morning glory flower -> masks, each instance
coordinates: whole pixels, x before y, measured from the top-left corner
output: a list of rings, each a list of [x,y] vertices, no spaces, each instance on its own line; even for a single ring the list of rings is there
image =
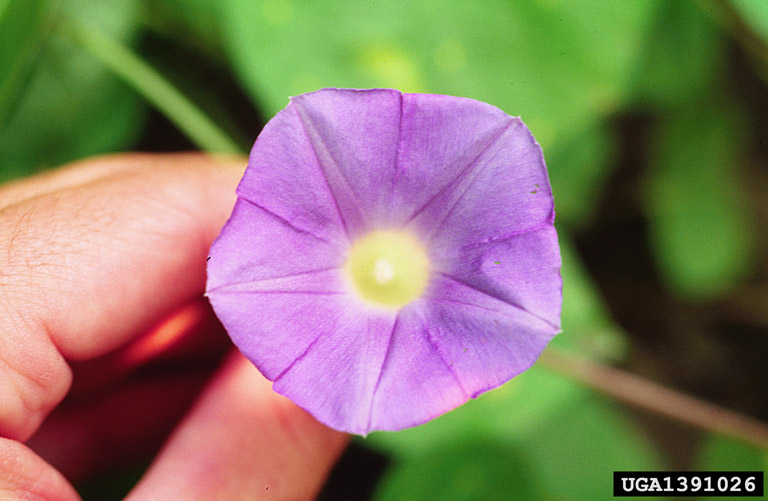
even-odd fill
[[[273,388],[332,428],[362,435],[374,430],[395,430],[421,424],[506,381],[530,367],[559,328],[562,281],[551,190],[541,150],[523,122],[490,105],[466,98],[383,90],[325,89],[296,97],[266,125],[254,144],[247,169],[237,189],[238,199],[231,216],[209,252],[207,296],[236,346],[273,383]]]

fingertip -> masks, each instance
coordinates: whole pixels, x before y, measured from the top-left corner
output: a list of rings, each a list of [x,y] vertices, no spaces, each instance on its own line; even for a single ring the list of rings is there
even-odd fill
[[[80,499],[79,495],[64,477],[23,444],[10,439],[0,438],[0,499],[11,500],[71,501]]]
[[[189,500],[218,499],[250,499],[262,492],[276,499],[310,499],[316,496],[347,442],[347,436],[324,426],[284,397],[273,392],[270,383],[246,360],[238,354],[231,357],[171,438],[146,475],[127,499],[160,499],[173,495]]]

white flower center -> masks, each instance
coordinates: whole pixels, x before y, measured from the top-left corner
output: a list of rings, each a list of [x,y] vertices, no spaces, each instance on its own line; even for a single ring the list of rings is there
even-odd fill
[[[379,258],[374,265],[373,272],[374,278],[378,284],[385,284],[391,282],[394,277],[394,270],[392,265],[387,259],[383,258]]]

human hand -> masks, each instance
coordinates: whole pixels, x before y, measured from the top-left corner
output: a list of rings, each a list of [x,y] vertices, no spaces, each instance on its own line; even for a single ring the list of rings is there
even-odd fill
[[[205,281],[205,262],[209,246],[230,213],[244,162],[215,160],[199,155],[124,155],[88,161],[0,187],[0,498],[60,500],[79,499],[65,475],[74,481],[109,463],[118,463],[158,444],[158,431],[169,425],[202,388],[199,398],[175,430],[128,499],[303,499],[315,496],[346,442],[345,436],[322,425],[285,398],[273,392],[268,381],[238,353],[230,353],[209,384],[202,386],[200,371],[183,370],[186,361],[208,351],[215,357],[228,343],[202,297]],[[152,381],[130,379],[137,369],[166,364],[181,371],[154,372]],[[76,395],[56,410],[74,383]]]

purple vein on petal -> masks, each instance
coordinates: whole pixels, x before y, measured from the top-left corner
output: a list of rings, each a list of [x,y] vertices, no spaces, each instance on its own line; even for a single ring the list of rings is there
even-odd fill
[[[414,212],[408,219],[406,225],[417,217],[436,201],[442,198],[459,185],[475,167],[477,163],[483,156],[516,122],[510,119],[487,143],[477,155],[450,181],[425,203]],[[440,223],[447,217],[455,204],[455,202],[440,219]],[[462,197],[468,188],[469,184],[468,182],[462,189]],[[435,227],[439,227],[438,223]]]
[[[246,287],[260,285],[264,286],[275,285],[289,285],[291,279],[338,270],[338,267],[328,267],[278,276],[265,278],[261,278],[245,281],[228,283],[214,288],[207,291],[206,296],[212,293],[225,292],[235,293],[240,292],[276,292],[277,290],[268,289],[260,290],[247,289]],[[341,293],[341,291],[327,291],[328,294],[335,293]],[[292,292],[301,293],[305,293],[305,291],[295,290]],[[295,288],[295,283],[290,285]]]
[[[238,193],[238,197],[242,200],[271,216],[283,225],[299,233],[308,235],[327,244],[334,245],[326,239],[307,230],[297,227],[288,220],[283,217],[264,207],[258,203],[252,200],[240,193]]]
[[[487,290],[484,290],[459,278],[443,272],[435,271],[435,272],[447,279],[463,286],[471,289],[491,298],[502,302],[539,321],[554,329],[555,331],[559,331],[560,327],[554,324],[550,321],[531,311],[521,305],[499,295]],[[446,300],[450,301],[450,299],[444,298],[437,296],[430,296],[430,299],[435,300]],[[468,306],[474,306],[481,308],[477,305],[472,305],[468,304]]]
[[[391,353],[394,339],[394,334],[397,328],[399,320],[399,312],[395,317],[392,328],[390,332],[386,350],[372,394],[369,411],[368,421],[366,429],[370,430],[372,424],[373,410],[376,394],[383,376],[386,365]]]
[[[359,226],[366,221],[365,215],[361,208],[361,204],[355,195],[348,180],[326,146],[322,137],[309,116],[303,109],[299,101],[293,101],[294,109],[316,157],[320,171],[326,183],[347,236],[351,237],[350,226]],[[341,209],[340,201],[345,202],[345,211]]]
[[[463,394],[465,399],[468,399],[470,394],[466,389],[455,370],[452,362],[449,361],[441,345],[429,329],[425,328],[423,332],[426,334],[426,338],[428,342],[433,348],[456,382]]]
[[[512,322],[519,322],[519,318],[514,317],[503,311],[491,308],[477,304],[465,301],[462,301],[450,298],[434,296],[427,296],[426,299],[434,301],[448,302],[482,310],[487,312],[496,314],[504,317],[508,317]],[[554,328],[555,326],[543,319],[538,318],[538,317],[533,316],[541,321],[546,322],[548,326]],[[506,305],[511,303],[505,302]]]
[[[473,169],[474,171],[466,176],[467,182],[463,183],[464,186],[449,207],[445,209],[443,213],[438,218],[439,220],[431,226],[430,232],[426,237],[426,242],[430,243],[435,236],[445,220],[451,215],[455,208],[463,198],[474,180],[478,175],[477,169]]]
[[[508,234],[500,236],[488,238],[484,240],[467,244],[461,247],[462,250],[472,249],[477,247],[481,247],[490,244],[522,236],[542,229],[547,227],[552,226],[551,217],[545,221],[530,227],[525,228],[521,230],[517,230]]]
[[[398,131],[398,139],[396,145],[394,170],[393,172],[391,185],[389,193],[389,198],[387,214],[388,214],[388,224],[392,224],[395,199],[395,194],[397,183],[399,179],[401,157],[403,137],[404,97],[402,93],[399,93],[399,101],[400,109]]]
[[[276,383],[287,373],[301,360],[305,357],[317,342],[323,334],[321,331],[307,346],[307,348],[297,357],[283,370],[274,378],[273,383]]]
[[[274,294],[297,295],[311,295],[320,296],[339,295],[344,294],[343,292],[333,291],[319,291],[307,290],[303,291],[295,290],[253,290],[235,289],[231,290],[226,286],[222,286],[213,291],[209,292],[208,296],[213,292],[217,294],[261,294],[265,295]]]

